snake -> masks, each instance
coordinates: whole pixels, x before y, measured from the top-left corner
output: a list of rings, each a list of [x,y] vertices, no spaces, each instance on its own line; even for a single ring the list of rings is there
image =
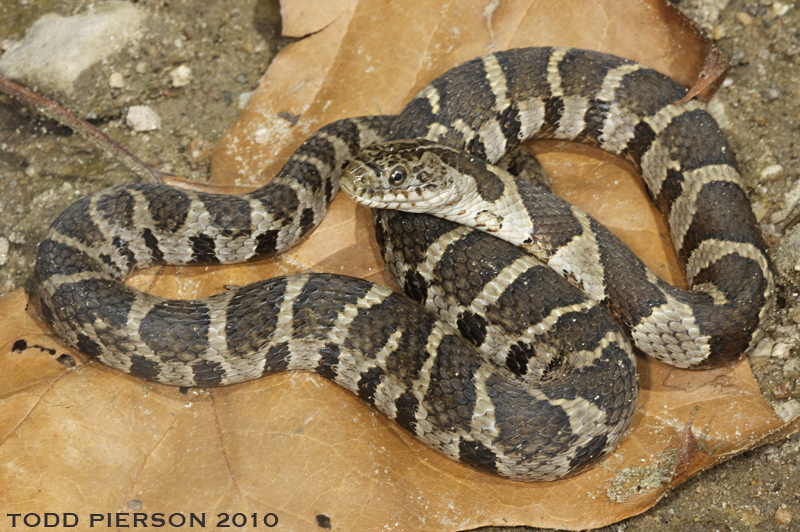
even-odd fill
[[[500,51],[463,63],[430,83],[399,114],[341,119],[310,135],[268,185],[240,196],[214,195],[150,183],[117,186],[78,200],[55,220],[38,248],[33,284],[45,320],[65,342],[99,362],[141,379],[176,386],[225,386],[289,370],[312,371],[354,393],[423,442],[447,456],[485,472],[524,482],[554,480],[583,472],[613,450],[631,423],[638,392],[636,361],[630,343],[658,345],[648,352],[677,365],[710,366],[734,359],[754,343],[774,297],[766,244],[756,225],[733,155],[716,123],[698,102],[678,103],[687,90],[660,73],[626,59],[594,51],[547,47]],[[674,292],[648,272],[625,262],[598,224],[575,209],[541,195],[548,219],[533,224],[552,229],[551,257],[538,257],[495,236],[432,215],[389,210],[373,210],[375,231],[387,268],[405,295],[367,281],[346,276],[310,272],[268,279],[199,300],[171,300],[136,291],[123,281],[133,270],[155,264],[238,263],[279,254],[309,234],[324,216],[340,185],[340,177],[364,166],[381,175],[368,149],[412,139],[430,148],[440,164],[416,174],[417,178],[461,169],[459,161],[470,161],[482,200],[493,201],[513,187],[498,178],[501,166],[533,180],[532,164],[519,143],[534,138],[557,138],[592,144],[628,159],[641,174],[668,220],[679,255],[685,261],[694,292]],[[554,263],[571,264],[576,254],[600,254],[588,265],[553,269]],[[626,304],[606,305],[618,297],[635,299],[634,311],[617,320]],[[576,287],[590,282],[600,283],[586,295]],[[686,349],[680,356],[670,342],[676,337]],[[631,275],[618,282],[613,278],[626,269]]]
[[[744,325],[735,319],[742,314],[741,306],[754,298],[751,290],[764,290],[760,285],[738,284],[733,291],[727,275],[743,274],[743,258],[760,259],[748,247],[739,245],[733,264],[719,272],[704,285],[696,283],[696,292],[687,292],[664,283],[648,269],[619,238],[589,215],[553,194],[550,190],[515,178],[503,169],[476,160],[463,151],[422,140],[388,142],[365,148],[348,167],[341,180],[342,189],[359,204],[375,209],[396,209],[414,213],[428,213],[493,235],[526,250],[581,288],[585,294],[603,305],[629,328],[635,345],[644,353],[676,367],[695,368],[719,366],[736,357],[741,346],[730,342]],[[612,297],[630,286],[637,287],[626,297]],[[687,265],[690,277],[697,277],[697,262]],[[703,317],[713,315],[716,320],[708,324]]]

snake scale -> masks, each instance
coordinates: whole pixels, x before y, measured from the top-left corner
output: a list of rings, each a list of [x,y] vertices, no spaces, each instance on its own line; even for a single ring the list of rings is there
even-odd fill
[[[485,471],[520,480],[551,480],[580,472],[613,449],[630,423],[638,390],[636,364],[626,334],[600,303],[626,322],[637,345],[654,344],[649,352],[680,366],[714,365],[738,356],[752,344],[773,297],[765,243],[756,226],[731,152],[716,124],[699,103],[677,104],[687,90],[651,69],[612,55],[566,48],[527,48],[495,53],[466,62],[443,75],[418,94],[399,115],[345,119],[326,126],[305,141],[270,184],[243,196],[216,196],[151,184],[117,186],[78,201],[58,217],[39,247],[34,282],[45,318],[68,343],[106,365],[151,381],[180,386],[223,386],[295,368],[315,372],[350,390],[423,441],[448,456]],[[518,169],[531,166],[515,147],[526,138],[558,138],[593,144],[628,159],[641,173],[667,220],[696,292],[674,291],[619,253],[598,224],[575,209],[542,196],[548,240],[564,278],[523,250],[484,233],[429,215],[383,210],[373,211],[376,233],[387,267],[407,297],[358,278],[310,273],[269,279],[195,301],[168,300],[137,292],[123,282],[132,270],[154,264],[234,263],[279,253],[307,235],[321,220],[338,189],[342,169],[364,148],[381,142],[423,138],[471,153],[439,161],[452,170],[465,160],[477,168],[480,195],[491,202],[505,193],[493,168],[476,160]],[[570,260],[590,251],[595,262],[570,268]],[[595,285],[586,297],[574,284]],[[348,170],[373,163],[363,156]],[[422,170],[420,180],[441,172]]]

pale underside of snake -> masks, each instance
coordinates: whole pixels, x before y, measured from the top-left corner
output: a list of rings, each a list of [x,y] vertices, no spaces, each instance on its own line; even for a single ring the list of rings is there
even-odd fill
[[[730,150],[714,122],[698,103],[675,104],[687,91],[664,76],[630,61],[597,52],[557,48],[533,48],[494,53],[454,68],[422,91],[399,115],[342,120],[325,127],[308,139],[267,186],[244,196],[217,196],[150,184],[116,187],[82,199],[57,218],[39,248],[34,282],[46,320],[69,343],[104,364],[155,382],[183,386],[222,386],[292,369],[311,370],[345,387],[443,454],[489,472],[520,480],[550,480],[579,472],[613,449],[630,422],[637,398],[636,366],[627,338],[601,305],[629,288],[650,304],[628,315],[609,307],[633,328],[633,338],[661,346],[676,334],[696,341],[672,362],[712,365],[739,355],[753,341],[771,300],[772,284],[763,240],[758,232]],[[592,248],[601,258],[585,272],[562,270],[581,285],[590,277],[599,287],[587,297],[531,255],[501,240],[439,218],[391,211],[375,212],[376,232],[388,268],[407,297],[360,279],[311,273],[266,280],[197,301],[167,300],[134,291],[123,280],[134,269],[158,263],[242,262],[282,252],[319,224],[338,188],[341,169],[365,147],[378,142],[420,137],[468,151],[476,158],[517,168],[527,165],[525,157],[502,158],[527,138],[559,138],[588,142],[629,159],[640,171],[665,215],[698,295],[671,292],[648,272],[623,264],[635,277],[615,283],[604,234],[596,223],[562,204],[544,202],[558,220],[550,247],[565,265],[579,252]],[[682,329],[672,333],[650,315],[676,313]],[[484,201],[501,192],[496,182],[479,179]],[[676,353],[671,347],[655,347],[653,354]]]

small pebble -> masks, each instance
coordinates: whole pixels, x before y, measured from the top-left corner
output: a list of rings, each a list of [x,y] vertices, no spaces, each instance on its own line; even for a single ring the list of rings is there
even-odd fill
[[[775,521],[779,523],[784,525],[788,524],[792,521],[793,517],[792,512],[785,508],[781,508],[776,511],[774,517]]]
[[[147,64],[143,61],[141,61],[136,64],[134,69],[136,73],[141,74],[145,74],[147,70]]]
[[[784,375],[788,375],[800,371],[800,358],[790,358],[783,366],[783,370]]]
[[[125,81],[123,75],[120,73],[116,72],[111,74],[109,78],[109,86],[112,88],[123,88],[125,85]]]
[[[725,29],[724,25],[721,25],[721,24],[714,27],[712,34],[714,40],[719,40],[725,37]]]
[[[753,350],[752,350],[749,357],[756,358],[768,358],[771,354],[774,343],[774,341],[768,338],[763,338],[765,339],[760,340]]]
[[[760,223],[766,216],[769,212],[768,205],[763,202],[759,201],[752,204],[752,208],[758,222]]]
[[[129,108],[126,118],[126,124],[136,132],[141,132],[161,129],[161,118],[153,109],[147,106],[133,106]]]
[[[130,509],[137,510],[141,509],[144,503],[140,500],[132,500],[128,502],[128,506]]]
[[[240,109],[244,109],[252,96],[254,94],[254,90],[249,92],[245,92],[240,94],[238,100],[238,108]]]
[[[10,247],[10,243],[8,239],[4,237],[0,236],[0,265],[4,265],[8,258],[8,254]]]
[[[773,101],[777,100],[780,96],[781,95],[781,91],[779,89],[775,88],[770,88],[765,92],[764,97],[767,101]]]
[[[775,406],[775,410],[779,417],[784,421],[788,421],[793,418],[800,413],[800,403],[793,399],[790,399]]]
[[[790,7],[790,4],[784,4],[779,2],[775,2],[772,6],[773,11],[779,16],[786,14],[786,13]]]
[[[778,164],[773,164],[763,169],[760,174],[761,180],[769,182],[774,182],[780,180],[784,174],[784,170],[782,166]]]
[[[782,235],[774,251],[773,255],[775,270],[784,283],[790,286],[800,286],[800,225],[794,225]],[[797,322],[796,317],[791,319]]]
[[[192,72],[190,68],[186,65],[182,65],[170,71],[171,82],[173,87],[182,87],[187,85],[191,82],[192,76]]]
[[[773,345],[772,355],[773,357],[785,360],[789,358],[790,347],[787,343],[778,342]]]
[[[247,82],[247,78],[245,74],[241,74],[236,77],[236,81],[241,84],[246,84]]]
[[[740,12],[736,14],[735,18],[743,25],[747,26],[751,24],[753,20],[751,15],[745,12]]]

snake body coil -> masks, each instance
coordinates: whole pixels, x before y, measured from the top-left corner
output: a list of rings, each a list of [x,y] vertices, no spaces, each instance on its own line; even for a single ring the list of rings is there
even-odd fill
[[[66,341],[104,364],[152,381],[181,386],[226,385],[290,369],[311,370],[349,389],[440,452],[481,469],[520,480],[550,480],[578,472],[612,449],[631,421],[637,392],[635,362],[624,334],[593,297],[589,299],[530,255],[493,237],[429,216],[386,211],[375,213],[376,230],[388,267],[411,300],[366,281],[340,276],[309,274],[270,279],[196,301],[168,300],[136,292],[122,281],[133,269],[157,263],[242,262],[282,251],[314,229],[337,191],[340,169],[364,147],[385,140],[425,137],[498,162],[523,139],[545,137],[591,142],[628,158],[641,170],[657,202],[667,214],[681,256],[688,260],[695,283],[715,306],[737,305],[722,321],[738,319],[732,339],[711,333],[700,364],[736,355],[751,343],[771,299],[771,280],[764,249],[724,138],[699,104],[675,105],[686,90],[653,71],[614,56],[578,50],[537,48],[496,53],[465,63],[430,84],[397,116],[346,119],[324,127],[302,145],[271,184],[245,196],[212,196],[151,184],[116,187],[80,200],[56,220],[39,248],[34,281],[46,319]],[[556,250],[593,247],[602,254],[594,273],[608,279],[603,237],[594,224],[567,208],[556,215],[565,224]],[[642,271],[649,284],[644,299],[662,308],[660,285]],[[687,331],[703,330],[703,321],[693,313]],[[628,284],[606,284],[609,298]],[[728,284],[715,284],[719,269],[731,278]],[[731,285],[753,287],[741,298]],[[681,137],[694,129],[703,141]],[[486,186],[487,199],[500,190]]]

